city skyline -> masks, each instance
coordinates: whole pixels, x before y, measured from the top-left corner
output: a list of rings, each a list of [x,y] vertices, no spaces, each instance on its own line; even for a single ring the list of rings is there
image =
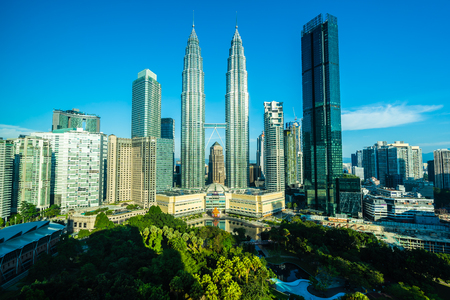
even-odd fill
[[[146,3],[135,9],[121,4],[110,4],[105,14],[100,4],[90,4],[86,10],[73,4],[56,4],[51,7],[44,7],[30,3],[20,10],[17,3],[5,3],[0,23],[5,30],[0,33],[6,45],[0,51],[4,72],[0,75],[3,83],[0,98],[7,99],[4,109],[9,113],[1,117],[0,136],[7,138],[17,138],[18,134],[51,130],[50,117],[54,108],[68,109],[74,107],[101,116],[103,133],[129,138],[131,111],[130,83],[139,71],[148,68],[157,74],[162,88],[162,117],[173,117],[176,122],[176,157],[180,159],[180,123],[181,59],[189,28],[192,23],[192,9],[196,10],[196,29],[201,39],[205,71],[206,123],[225,121],[224,104],[226,61],[229,39],[235,24],[235,10],[239,11],[239,30],[245,39],[250,99],[249,104],[250,126],[250,161],[256,161],[256,139],[263,129],[261,106],[264,101],[283,101],[285,108],[285,122],[291,121],[302,116],[300,41],[301,26],[319,13],[328,12],[338,17],[339,29],[340,67],[344,158],[378,140],[404,140],[421,147],[426,154],[436,149],[450,147],[449,132],[434,129],[448,125],[450,111],[447,105],[450,95],[445,72],[449,63],[441,49],[446,49],[449,42],[430,29],[442,27],[448,6],[445,2],[426,5],[416,2],[405,12],[401,2],[392,4],[388,10],[384,9],[388,3],[362,4],[357,2],[341,3],[325,2],[321,4],[287,4],[290,9],[268,6],[269,2],[262,2],[261,7],[254,11],[252,5],[231,3],[219,13],[220,6],[199,2],[174,8],[160,3],[150,11],[159,27],[149,43],[140,38],[144,32],[139,26]],[[24,90],[20,79],[24,69],[34,70],[33,79]],[[274,46],[266,42],[272,34],[279,37]],[[214,138],[205,147],[205,152],[218,139]],[[402,36],[396,35],[394,28],[402,29]],[[438,61],[437,65],[428,63],[430,57]],[[70,15],[59,13],[69,9],[73,11]],[[60,77],[62,68],[71,69]],[[270,74],[271,85],[264,84]],[[432,48],[419,45],[433,43]],[[64,26],[55,26],[60,21]]]

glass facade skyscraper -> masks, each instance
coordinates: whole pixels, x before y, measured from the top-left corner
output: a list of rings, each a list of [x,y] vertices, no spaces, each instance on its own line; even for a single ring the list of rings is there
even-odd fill
[[[182,74],[182,91],[181,100],[182,104],[181,129],[181,184],[183,188],[203,188],[205,184],[205,178],[204,174],[205,164],[205,133],[204,129],[205,117],[205,104],[204,83],[203,60],[201,56],[201,50],[199,46],[199,41],[193,26],[186,48],[184,59],[184,66]]]
[[[243,43],[236,26],[236,29],[231,43],[231,47],[229,51],[228,66],[226,76],[226,121],[227,125],[226,136],[226,185],[231,188],[244,188],[248,186],[249,150],[249,111],[248,113],[249,98],[247,82],[246,59],[244,55]]]
[[[304,166],[304,181],[307,199],[307,207],[323,211],[329,214],[335,214],[337,209],[335,190],[336,179],[343,175],[341,123],[338,35],[337,17],[327,14],[324,22],[321,14],[303,26],[301,41],[302,57],[303,116],[303,144]]]
[[[157,81],[157,75],[148,69],[146,69],[138,73],[138,78],[132,83],[132,117],[131,134],[132,138],[137,137],[155,137],[157,138],[161,136],[161,85]]]

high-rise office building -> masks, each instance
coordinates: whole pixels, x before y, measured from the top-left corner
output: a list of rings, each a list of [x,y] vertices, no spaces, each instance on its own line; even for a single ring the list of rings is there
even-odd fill
[[[218,183],[223,185],[225,182],[225,173],[224,162],[223,147],[217,142],[216,142],[210,147],[209,164],[209,183]]]
[[[138,73],[138,78],[132,83],[132,115],[131,134],[132,138],[137,137],[161,137],[161,86],[157,79],[157,75],[148,69],[146,69]]]
[[[229,52],[228,64],[226,76],[226,94],[225,99],[226,109],[226,121],[227,125],[226,134],[226,185],[231,188],[244,188],[248,186],[249,150],[249,98],[247,82],[246,59],[244,55],[244,50],[241,38],[236,25],[236,29],[231,44]]]
[[[51,203],[58,205],[65,209],[87,207],[95,207],[102,204],[106,196],[106,172],[107,148],[108,143],[106,134],[100,133],[90,133],[79,128],[75,130],[69,129],[54,130],[53,132],[38,132],[30,134],[33,136],[38,136],[51,141],[52,155],[52,173],[50,191]]]
[[[174,140],[172,139],[157,138],[156,141],[157,145],[156,148],[156,158],[157,156],[156,165],[156,174],[155,172],[156,180],[156,191],[159,192],[167,191],[173,187],[173,166],[174,162],[173,157],[173,146]]]
[[[351,161],[352,167],[360,167],[361,169],[363,162],[363,151],[361,150],[357,150],[356,153],[352,154],[351,155]]]
[[[450,189],[450,150],[446,149],[439,149],[434,151],[434,187],[441,189]]]
[[[260,174],[257,175],[257,177],[264,178],[265,171],[264,166],[264,132],[262,132],[257,139],[257,153],[256,155],[257,165],[259,168]]]
[[[175,123],[174,119],[170,118],[162,118],[161,121],[161,138],[166,139],[171,139],[175,141]],[[175,142],[174,144],[174,150],[175,148]]]
[[[204,168],[205,162],[205,133],[204,129],[205,117],[205,104],[204,83],[203,60],[201,56],[201,50],[199,46],[199,40],[197,36],[193,25],[192,31],[188,40],[184,58],[184,66],[182,74],[182,89],[181,100],[182,104],[181,137],[181,184],[183,188],[202,188],[205,184]]]
[[[124,138],[119,138],[114,135],[110,135],[108,138],[108,147],[107,170],[107,192],[106,201],[109,203],[124,201],[132,201],[131,191],[132,181],[132,139]]]
[[[336,178],[340,178],[343,174],[341,122],[339,69],[338,31],[337,18],[328,14],[324,22],[321,14],[303,26],[301,41],[302,57],[303,116],[303,135],[304,181],[308,207],[327,212],[329,214],[335,214],[337,207],[335,199],[336,188],[335,184]]]
[[[74,108],[71,110],[64,111],[56,109],[53,111],[53,115],[52,130],[72,128],[82,128],[86,131],[93,133],[97,133],[100,132],[100,117],[96,115],[84,113],[79,111],[79,109]]]
[[[11,212],[12,191],[13,169],[13,145],[11,141],[4,140],[0,137],[0,218],[6,218],[10,216]]]
[[[173,142],[173,162],[171,167],[172,169],[172,181],[174,180],[173,175],[174,171],[175,157],[175,123],[174,119],[170,118],[162,118],[161,121],[161,138],[164,139],[171,139]],[[176,185],[173,181],[172,186]]]
[[[26,136],[11,140],[14,144],[14,164],[13,193],[12,210],[15,212],[19,211],[23,201],[34,204],[38,210],[50,208],[51,169],[52,165],[52,149],[50,141],[41,137],[33,136]]]
[[[428,179],[429,182],[433,182],[434,184],[435,179],[434,162],[434,160],[429,160],[431,161],[427,161],[427,165]]]
[[[273,102],[264,102],[264,123],[265,143],[264,147],[265,167],[266,174],[265,175],[265,186],[268,191],[284,191],[285,187],[284,148],[284,135],[283,130],[284,118],[282,102],[271,101]]]

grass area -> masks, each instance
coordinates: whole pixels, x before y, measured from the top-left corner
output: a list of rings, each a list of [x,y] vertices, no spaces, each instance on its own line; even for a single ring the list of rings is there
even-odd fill
[[[296,258],[287,258],[278,256],[275,256],[271,257],[265,258],[267,262],[277,264],[285,263],[286,262],[295,264],[299,266],[307,272],[311,274],[315,274],[317,269],[316,265],[311,264],[311,259],[308,259],[308,257],[303,258],[303,260]]]
[[[269,289],[271,294],[273,298],[273,299],[282,300],[288,300],[289,298],[290,297],[282,293],[271,287]]]

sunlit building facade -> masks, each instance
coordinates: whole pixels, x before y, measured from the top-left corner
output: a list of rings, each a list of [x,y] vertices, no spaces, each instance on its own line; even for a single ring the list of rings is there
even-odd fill
[[[50,141],[41,137],[33,136],[26,136],[12,140],[14,144],[14,177],[13,181],[14,195],[12,203],[12,207],[14,211],[20,211],[21,202],[26,202],[34,204],[38,210],[42,210],[50,207],[50,194],[52,149]]]
[[[271,101],[273,102],[264,102],[264,121],[265,143],[264,147],[265,167],[265,186],[268,191],[284,191],[285,187],[285,165],[284,142],[284,129],[283,131],[284,120],[283,107],[282,102]]]
[[[182,75],[182,89],[181,100],[182,104],[181,137],[181,186],[184,188],[202,188],[205,184],[205,178],[204,173],[205,167],[205,133],[204,129],[205,117],[205,104],[204,83],[203,60],[201,56],[201,50],[199,46],[199,40],[197,36],[193,26],[187,45],[184,58],[184,65]]]
[[[246,60],[240,35],[236,25],[236,29],[231,44],[229,52],[228,64],[226,76],[226,91],[225,102],[226,106],[225,110],[227,127],[226,132],[226,185],[230,188],[243,188],[248,186],[249,150],[249,98],[247,81]]]
[[[10,216],[11,210],[12,189],[13,171],[13,145],[11,141],[0,139],[0,218],[6,218]]]
[[[108,138],[108,147],[107,170],[107,192],[106,201],[110,203],[125,201],[131,201],[132,199],[131,195],[132,175],[132,139],[124,138],[119,138],[114,135],[110,135]]]
[[[138,78],[132,83],[132,115],[131,134],[132,138],[137,137],[161,137],[161,86],[157,79],[157,75],[148,69],[146,69],[138,73]]]
[[[51,141],[52,153],[52,172],[50,194],[52,203],[60,205],[62,209],[66,209],[86,207],[96,207],[102,204],[106,196],[106,184],[105,179],[106,175],[107,145],[107,136],[102,133],[92,133],[79,129],[67,129],[55,130],[51,133],[45,132],[32,133],[32,136],[38,136]]]

